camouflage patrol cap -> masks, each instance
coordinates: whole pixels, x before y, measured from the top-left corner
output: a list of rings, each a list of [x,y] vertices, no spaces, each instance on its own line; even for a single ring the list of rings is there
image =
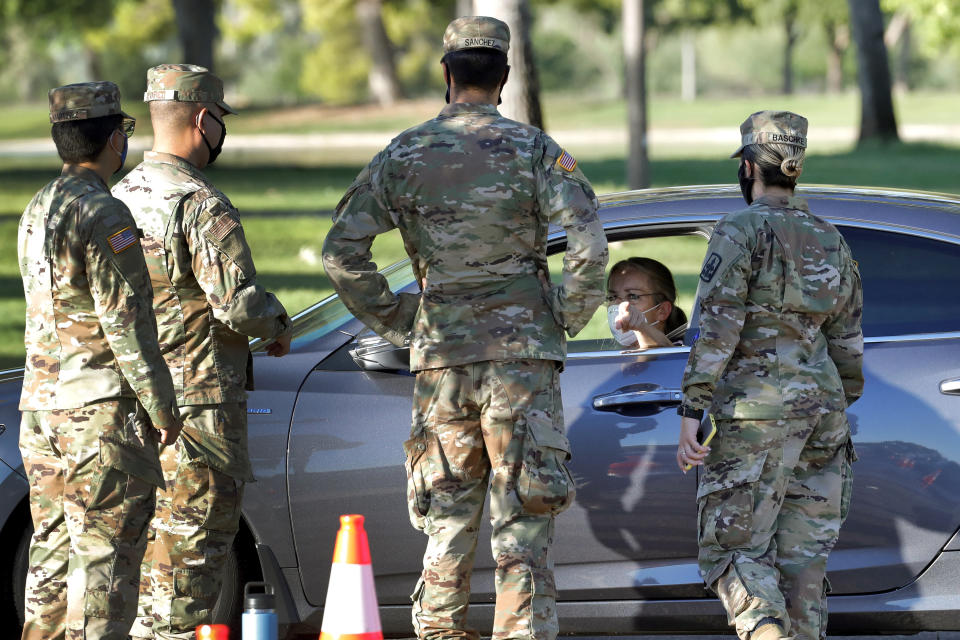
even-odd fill
[[[49,107],[51,123],[95,118],[119,114],[126,118],[131,117],[121,110],[120,90],[115,83],[107,81],[96,82],[76,83],[55,88],[49,91]]]
[[[507,24],[495,18],[484,16],[465,16],[456,19],[449,24],[443,36],[443,48],[444,54],[461,50],[475,48],[494,49],[506,53],[509,47],[510,31]]]
[[[183,102],[194,102],[215,103],[228,113],[235,114],[237,112],[224,102],[223,81],[203,67],[189,64],[162,64],[149,69],[147,73],[147,89],[144,95],[144,102],[169,100]]]
[[[806,148],[808,123],[807,119],[797,114],[787,111],[773,111],[768,110],[753,113],[741,124],[740,129],[742,138],[740,147],[730,156],[735,158],[740,156],[744,147],[748,145],[770,143],[791,145]]]

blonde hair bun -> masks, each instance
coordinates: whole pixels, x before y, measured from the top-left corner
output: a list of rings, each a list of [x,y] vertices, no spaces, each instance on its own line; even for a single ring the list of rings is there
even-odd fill
[[[784,175],[795,178],[801,175],[803,168],[803,160],[795,156],[791,156],[783,160],[780,165],[780,169]]]

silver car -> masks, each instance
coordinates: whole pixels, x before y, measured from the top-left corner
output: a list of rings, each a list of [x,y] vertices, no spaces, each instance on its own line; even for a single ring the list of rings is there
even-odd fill
[[[960,629],[960,292],[960,199],[945,195],[839,187],[806,187],[797,191],[808,199],[812,211],[838,226],[858,259],[864,285],[865,395],[849,412],[857,453],[853,507],[829,562],[831,633],[903,632]],[[281,359],[266,358],[254,343],[257,387],[248,400],[250,448],[257,481],[246,489],[242,524],[216,613],[220,620],[237,620],[242,583],[262,577],[277,586],[279,617],[287,630],[319,631],[339,514],[365,514],[384,634],[412,636],[409,595],[417,581],[426,538],[407,523],[402,443],[408,437],[413,379],[407,368],[408,354],[369,334],[334,295],[296,316],[292,354]],[[675,461],[681,376],[696,329],[695,318],[682,345],[628,352],[609,337],[602,308],[586,330],[569,344],[569,356],[562,380],[567,433],[575,453],[570,466],[579,487],[575,504],[558,519],[555,552],[561,630],[575,635],[726,632],[726,618],[718,601],[704,589],[696,567],[696,474],[679,474]],[[614,259],[638,254],[657,258],[673,270],[683,309],[691,314],[697,275],[711,229],[721,216],[744,206],[736,186],[698,186],[604,195],[601,214]],[[17,446],[19,371],[2,373],[0,411],[0,542],[9,551],[0,558],[0,606],[22,608],[29,526],[27,487]],[[491,627],[494,595],[492,557],[481,551],[474,574],[471,618],[481,629]],[[403,262],[383,270],[395,290],[415,290],[409,265]],[[551,230],[552,273],[565,245],[563,230]]]

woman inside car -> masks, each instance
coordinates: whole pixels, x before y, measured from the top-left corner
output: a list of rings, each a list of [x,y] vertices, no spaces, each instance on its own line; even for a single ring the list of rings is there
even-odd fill
[[[627,349],[647,349],[655,347],[672,346],[680,339],[687,323],[686,315],[676,304],[676,287],[670,270],[659,261],[644,257],[632,257],[618,262],[611,268],[607,282],[608,325],[615,339]]]

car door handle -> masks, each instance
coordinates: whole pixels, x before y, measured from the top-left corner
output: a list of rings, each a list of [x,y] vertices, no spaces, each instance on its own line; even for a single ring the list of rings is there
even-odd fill
[[[953,395],[960,395],[960,378],[956,378],[952,379],[944,380],[940,382],[940,392],[944,394]]]
[[[658,410],[669,405],[678,405],[682,402],[682,389],[666,389],[654,385],[642,384],[628,386],[609,393],[598,395],[593,398],[593,409],[600,411],[620,411],[632,407],[640,409],[649,408]]]

